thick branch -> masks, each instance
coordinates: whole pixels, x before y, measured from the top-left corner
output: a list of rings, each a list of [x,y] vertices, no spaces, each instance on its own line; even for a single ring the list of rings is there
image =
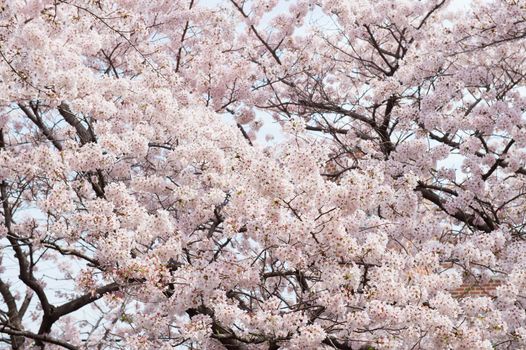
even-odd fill
[[[47,343],[57,345],[67,349],[74,350],[78,350],[78,348],[66,342],[50,336],[49,335],[37,334],[27,331],[18,330],[9,328],[2,328],[1,332],[11,335],[24,337],[36,340],[38,344]]]
[[[96,289],[92,292],[87,293],[80,297],[57,307],[54,311],[54,314],[60,317],[73,312],[101,298],[106,294],[117,291],[122,287],[116,283],[112,283],[105,286]]]
[[[82,145],[91,142],[95,142],[91,134],[88,129],[84,127],[80,121],[73,113],[69,107],[66,102],[62,102],[58,107],[59,112],[66,122],[75,128],[76,132],[80,139]]]
[[[10,292],[8,284],[4,282],[0,279],[0,293],[3,297],[4,301],[8,308],[8,314],[9,324],[17,328],[21,328],[21,319],[16,303],[15,299],[11,292]],[[11,335],[11,344],[12,348],[16,350],[21,348],[24,342],[24,338],[16,335]]]
[[[458,210],[453,213],[449,213],[446,209],[442,200],[437,194],[421,185],[420,185],[415,188],[415,190],[421,193],[424,198],[430,201],[436,205],[444,212],[458,220],[478,230],[486,232],[490,232],[494,229],[487,224],[479,224],[475,223],[476,215],[464,213],[464,211]]]
[[[60,151],[62,150],[62,146],[59,141],[58,141],[53,137],[52,133],[44,123],[41,117],[37,113],[33,113],[29,108],[21,103],[17,104],[27,117],[39,128],[42,133],[46,138],[48,140],[54,145],[56,149]]]

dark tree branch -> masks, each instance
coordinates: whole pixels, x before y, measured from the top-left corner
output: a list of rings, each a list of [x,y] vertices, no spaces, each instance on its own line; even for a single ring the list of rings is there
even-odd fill
[[[74,127],[80,140],[82,145],[91,142],[95,141],[88,129],[84,127],[80,121],[70,109],[67,103],[63,102],[58,106],[59,112],[64,119],[67,123]]]
[[[443,200],[435,193],[431,190],[420,185],[415,188],[415,191],[422,193],[422,197],[428,200],[436,205],[444,212],[456,219],[462,222],[475,229],[486,232],[490,232],[493,231],[494,227],[493,228],[487,224],[481,224],[475,223],[476,217],[474,214],[468,214],[464,211],[458,210],[453,213],[449,213],[444,206]]]
[[[425,16],[420,23],[420,24],[415,28],[419,30],[420,29],[424,26],[429,17],[441,7],[444,5],[445,1],[446,0],[443,0],[440,2],[431,9]]]
[[[261,36],[258,32],[254,25],[250,25],[250,29],[251,29],[258,39],[265,47],[269,52],[277,63],[282,66],[282,63],[279,57],[276,52],[276,49],[273,49]],[[244,11],[242,7],[243,6],[238,5],[234,0],[230,0],[231,2],[242,15],[244,18],[248,18],[248,16]],[[279,48],[279,43],[278,46]]]
[[[181,45],[178,50],[176,57],[176,65],[175,72],[178,73],[180,68],[182,57],[183,44],[188,30],[189,28],[189,23],[191,23],[187,20],[184,27],[182,35],[181,34],[180,45]],[[189,9],[191,10],[193,6],[195,0],[191,0],[190,2]]]
[[[21,318],[17,307],[16,302],[14,297],[9,289],[9,285],[0,279],[0,293],[2,296],[4,301],[8,308],[8,316],[9,324],[17,328],[21,328],[22,326]],[[20,336],[11,334],[10,336],[11,340],[11,345],[14,350],[21,349],[24,343],[24,338]],[[2,331],[0,328],[0,334]]]
[[[28,331],[24,331],[5,327],[0,329],[0,333],[5,333],[10,335],[23,337],[28,338],[35,340],[35,344],[41,346],[46,343],[57,345],[70,350],[78,350],[80,349],[66,342],[50,336],[43,334],[36,334]]]
[[[245,130],[243,126],[239,123],[237,123],[237,126],[240,130],[243,136],[247,141],[250,145],[251,146],[253,146],[253,144],[248,134]]]
[[[27,117],[39,128],[42,133],[54,146],[57,150],[61,151],[62,147],[61,143],[53,137],[52,133],[44,123],[38,112],[35,107],[32,111],[26,106],[21,103],[17,104]]]

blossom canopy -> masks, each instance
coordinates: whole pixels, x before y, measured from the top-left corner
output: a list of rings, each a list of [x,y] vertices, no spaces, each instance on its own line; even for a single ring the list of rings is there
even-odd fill
[[[226,349],[231,350],[272,349],[526,349],[526,200],[526,0],[475,0],[464,3],[449,0],[290,0],[173,0],[11,0],[0,3],[0,297],[0,341],[14,349]],[[452,293],[460,285],[491,282],[498,287],[486,295]]]

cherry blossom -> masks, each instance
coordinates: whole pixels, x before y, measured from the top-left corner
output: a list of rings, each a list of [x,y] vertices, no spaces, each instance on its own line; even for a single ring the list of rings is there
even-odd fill
[[[0,296],[0,340],[14,349],[457,349],[518,349],[526,347],[525,273],[526,191],[525,2],[502,0],[472,1],[460,12],[456,1],[432,0],[419,1],[201,0],[154,1],[110,0],[14,0],[3,3],[0,12],[0,153]],[[482,283],[498,280],[494,294],[457,296],[452,291],[466,283]]]

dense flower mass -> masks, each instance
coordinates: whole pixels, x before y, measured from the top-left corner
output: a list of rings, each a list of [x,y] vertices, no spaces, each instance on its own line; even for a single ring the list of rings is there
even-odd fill
[[[526,349],[526,0],[419,1],[323,0],[150,0],[11,0],[0,3],[0,244],[0,343],[15,349],[284,349]],[[499,280],[494,294],[457,296],[451,292],[467,281],[480,283]]]

